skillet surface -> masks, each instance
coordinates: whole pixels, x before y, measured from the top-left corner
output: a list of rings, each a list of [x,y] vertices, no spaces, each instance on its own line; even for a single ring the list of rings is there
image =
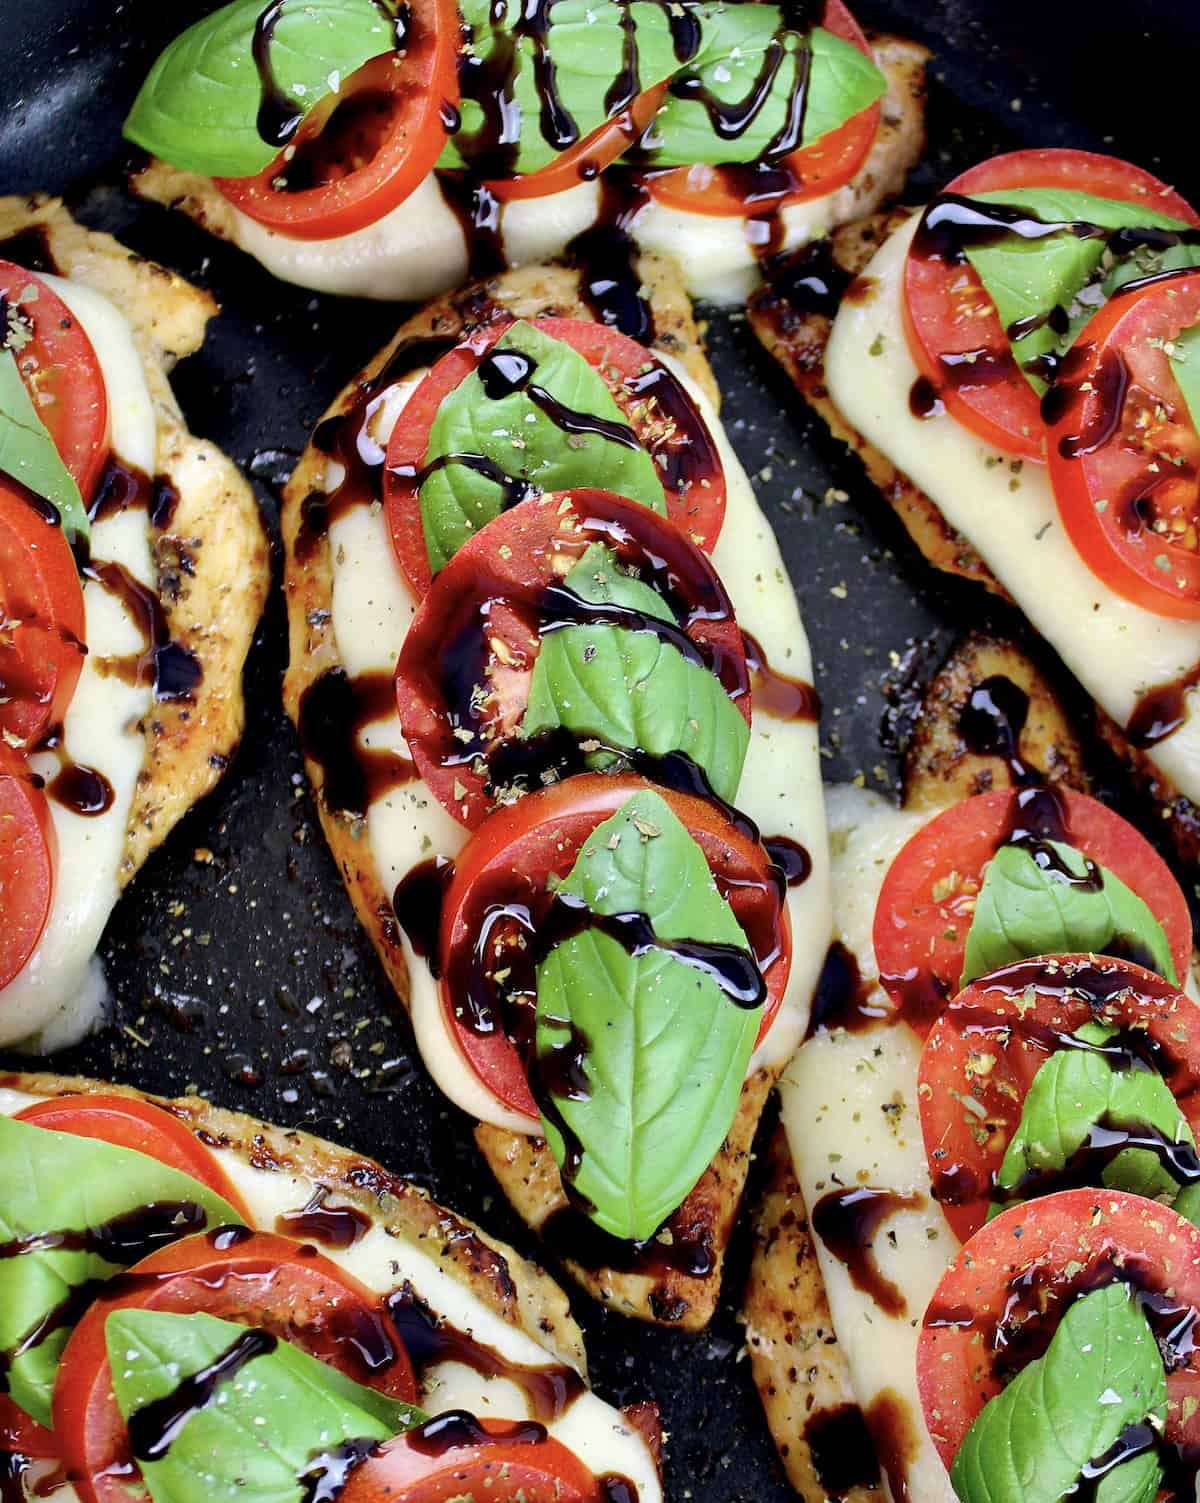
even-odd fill
[[[298,747],[279,700],[286,649],[283,601],[275,592],[248,667],[249,722],[243,749],[222,789],[188,817],[116,909],[101,950],[118,1004],[112,1026],[51,1064],[172,1094],[198,1089],[225,1105],[320,1132],[384,1162],[533,1255],[537,1253],[475,1155],[467,1122],[430,1084],[367,941],[360,935],[305,790]],[[120,122],[154,54],[187,23],[213,7],[210,1],[3,0],[4,44],[0,56],[0,191],[64,192],[80,217],[213,290],[224,308],[202,352],[180,366],[174,383],[194,431],[211,437],[251,471],[271,525],[277,518],[275,492],[328,400],[382,342],[380,306],[323,298],[273,282],[249,260],[164,211],[125,196]],[[774,523],[803,606],[824,704],[825,777],[894,791],[905,718],[922,682],[966,625],[1020,629],[1002,606],[925,568],[856,466],[805,413],[738,316],[714,315],[708,333],[729,429]],[[930,149],[909,194],[913,201],[975,160],[1013,146],[1057,144],[1112,151],[1148,167],[1200,202],[1200,180],[1183,102],[1200,56],[1200,8],[1145,0],[1134,11],[1098,0],[865,0],[855,8],[863,23],[913,36],[931,46]],[[751,1247],[744,1215],[728,1265],[725,1298],[711,1330],[697,1337],[643,1329],[574,1296],[598,1390],[616,1403],[655,1396],[669,1434],[667,1496],[716,1503],[771,1503],[789,1498],[752,1385],[737,1316]]]

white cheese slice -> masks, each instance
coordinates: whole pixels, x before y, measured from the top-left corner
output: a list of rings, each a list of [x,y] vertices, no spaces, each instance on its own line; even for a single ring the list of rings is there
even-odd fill
[[[787,895],[793,942],[792,972],[781,1011],[750,1067],[785,1061],[804,1033],[813,990],[828,940],[832,918],[816,727],[755,713],[739,804],[767,835],[784,835],[803,844],[814,862],[810,878]],[[733,602],[739,623],[759,640],[776,670],[810,680],[811,659],[796,600],[772,533],[712,406],[678,364],[661,355],[696,403],[719,448],[728,487],[727,516],[713,559]],[[416,607],[393,553],[387,521],[380,508],[358,507],[337,518],[329,531],[333,566],[333,625],[339,656],[350,676],[376,671],[392,672]],[[374,799],[366,816],[371,849],[387,894],[415,865],[435,855],[454,858],[467,837],[420,781]],[[477,1078],[446,1025],[438,983],[404,937],[414,1028],[425,1063],[444,1093],[480,1120],[524,1134],[534,1130],[529,1119],[500,1106]],[[395,387],[373,416],[372,434],[384,446],[398,415],[423,375],[420,371]],[[366,731],[364,745],[404,748],[397,715]],[[325,480],[328,489],[341,477],[335,464]]]
[[[104,295],[85,285],[54,275],[41,275],[43,279],[67,305],[90,340],[102,370],[109,406],[111,450],[124,463],[153,478],[157,467],[158,437],[154,406],[145,377],[143,363],[129,321]]]
[[[691,297],[723,306],[743,304],[762,278],[756,251],[768,229],[764,223],[742,217],[701,214],[669,207],[652,199],[633,221],[632,232],[641,249],[677,258],[685,286]],[[825,235],[835,226],[864,212],[863,190],[856,179],[830,194],[784,207],[779,214],[780,225],[775,253],[787,253]]]
[[[1142,694],[1174,680],[1200,662],[1200,624],[1163,618],[1122,599],[1089,570],[1063,529],[1045,469],[1031,463],[1015,466],[946,413],[919,420],[909,410],[909,394],[918,374],[903,331],[903,264],[917,224],[915,219],[884,243],[864,272],[875,284],[866,299],[842,303],[825,356],[825,381],[834,402],[847,421],[933,499],[950,526],[965,537],[1090,694],[1119,726],[1125,726]],[[1178,730],[1147,753],[1185,797],[1200,803],[1200,702],[1191,694],[1189,716]]]
[[[130,685],[101,671],[104,658],[144,652],[145,639],[127,608],[94,580],[83,587],[89,653],[65,720],[61,752],[65,760],[99,771],[113,788],[113,802],[105,814],[83,817],[51,799],[50,808],[57,844],[54,897],[46,928],[25,969],[0,992],[0,1047],[18,1044],[40,1050],[56,1049],[74,1043],[96,1024],[105,1006],[107,992],[94,953],[119,892],[118,875],[132,801],[145,752],[141,721],[152,704],[152,688]],[[113,454],[151,476],[157,463],[157,424],[142,365],[128,321],[102,294],[57,277],[46,277],[90,337],[103,373],[110,406]],[[147,515],[137,509],[97,521],[92,528],[93,561],[119,563],[144,586],[156,587]],[[57,755],[46,753],[33,758],[34,769],[50,780],[60,767]]]
[[[437,1255],[374,1224],[350,1249],[321,1248],[321,1253],[378,1294],[388,1294],[409,1282],[421,1300],[453,1327],[500,1354],[507,1363],[534,1367],[559,1365],[535,1339],[499,1318],[472,1290],[454,1277]],[[610,1471],[629,1478],[636,1485],[639,1503],[661,1503],[662,1489],[646,1443],[615,1409],[588,1389],[559,1418],[546,1425],[551,1434],[571,1450],[598,1476]],[[420,1406],[433,1413],[461,1406],[483,1418],[520,1420],[533,1416],[524,1390],[508,1379],[484,1377],[462,1363],[440,1363],[423,1374]],[[235,1152],[218,1148],[210,1150],[241,1194],[257,1226],[273,1232],[279,1214],[301,1208],[312,1196],[316,1183],[308,1177],[257,1169]],[[10,1116],[38,1098],[0,1088],[0,1112]],[[78,1494],[64,1486],[50,1494],[59,1503],[72,1503]]]
[[[855,1396],[866,1415],[883,1394],[898,1397],[911,1429],[905,1467],[909,1497],[925,1503],[954,1502],[953,1489],[924,1424],[916,1380],[915,1355],[921,1317],[959,1242],[932,1197],[915,1092],[921,1043],[905,1024],[875,1025],[861,1032],[820,1032],[803,1044],[780,1080],[782,1115],[798,1178],[810,1215],[824,1194],[845,1187],[866,1186],[917,1197],[917,1205],[891,1213],[873,1238],[873,1255],[880,1273],[901,1291],[906,1306],[898,1315],[885,1312],[870,1293],[855,1287],[847,1267],[813,1234],[838,1341],[847,1361]],[[928,817],[899,811],[877,794],[853,788],[832,789],[828,800],[837,934],[857,958],[866,984],[876,977],[870,931],[882,878],[896,853]],[[888,1487],[892,1503],[901,1503],[894,1488]]]
[[[357,231],[324,240],[294,239],[272,232],[230,205],[232,239],[276,277],[317,291],[395,301],[422,301],[466,279],[469,257],[463,228],[431,173],[406,200],[379,220]],[[724,305],[742,303],[761,277],[755,243],[761,226],[740,216],[722,216],[671,209],[651,200],[636,216],[629,228],[639,247],[676,258],[687,291],[694,298]],[[553,195],[505,202],[496,211],[504,259],[513,268],[561,255],[571,240],[598,221],[601,191],[597,182],[585,182]],[[791,250],[823,234],[862,207],[860,191],[849,185],[833,193],[783,209],[780,251]]]

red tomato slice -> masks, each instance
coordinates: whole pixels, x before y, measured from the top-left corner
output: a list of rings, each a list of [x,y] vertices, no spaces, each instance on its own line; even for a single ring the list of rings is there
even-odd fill
[[[878,130],[882,105],[877,102],[817,141],[773,163],[732,164],[726,167],[698,164],[648,172],[643,177],[651,196],[668,207],[701,214],[755,217],[830,194],[850,180],[866,159]],[[872,55],[867,39],[848,8],[838,0],[827,0],[821,25],[868,56]]]
[[[537,1424],[475,1419],[466,1413],[452,1411],[434,1418],[417,1429],[394,1438],[353,1470],[341,1494],[344,1503],[452,1503],[456,1500],[477,1499],[493,1503],[602,1503],[597,1479],[579,1458]]]
[[[42,278],[14,263],[0,259],[0,309],[19,310],[19,320],[32,334],[26,343],[14,352],[16,363],[40,417],[77,484],[86,506],[94,493],[109,452],[109,419],[108,398],[102,370],[90,340],[67,306]]]
[[[142,1497],[136,1466],[130,1455],[126,1428],[113,1393],[104,1329],[107,1316],[116,1310],[135,1308],[182,1313],[202,1312],[271,1332],[346,1373],[351,1378],[405,1402],[416,1402],[417,1385],[401,1337],[375,1294],[314,1249],[271,1234],[227,1228],[181,1240],[146,1258],[94,1302],[73,1332],[65,1348],[53,1399],[54,1429],[61,1442],[63,1457],[85,1503],[131,1503]]]
[[[73,553],[57,520],[50,520],[52,507],[44,511],[30,494],[0,481],[0,730],[32,747],[50,726],[61,725],[79,678],[86,650],[86,624],[82,589]]]
[[[502,1105],[537,1120],[539,1113],[527,1080],[527,1063],[532,1047],[532,1006],[495,1007],[490,980],[477,978],[486,995],[479,1006],[471,1001],[476,951],[490,962],[489,973],[507,967],[514,975],[526,950],[520,918],[524,909],[535,926],[548,901],[547,879],[568,875],[580,847],[596,827],[622,807],[632,794],[650,785],[636,776],[593,774],[572,778],[501,809],[483,824],[459,856],[442,911],[439,952],[442,1002],[451,1028],[468,1063]],[[716,881],[751,943],[769,991],[758,1034],[764,1038],[781,1004],[791,965],[791,935],[786,906],[763,847],[737,828],[707,800],[658,789],[705,853]],[[503,1010],[512,1013],[514,1037],[496,1023]]]
[[[947,1001],[958,991],[968,931],[986,865],[997,849],[1018,829],[1071,844],[1098,864],[1108,868],[1147,903],[1166,933],[1177,975],[1187,976],[1193,938],[1186,900],[1166,865],[1135,828],[1095,799],[1060,788],[983,793],[951,807],[917,832],[902,849],[885,876],[875,914],[873,941],[882,984],[904,1016],[923,1036]]]
[[[716,546],[724,515],[727,490],[720,458],[706,424],[681,384],[646,348],[616,330],[598,322],[550,317],[537,319],[538,328],[551,337],[564,340],[598,370],[630,425],[660,467],[669,516],[707,553]],[[432,581],[418,502],[420,474],[429,446],[429,433],[442,400],[474,371],[508,325],[493,325],[476,331],[438,361],[407,402],[389,440],[384,476],[384,497],[396,556],[418,599],[424,596]]]
[[[1010,1208],[974,1235],[944,1275],[925,1314],[917,1352],[917,1378],[927,1428],[946,1467],[950,1467],[975,1417],[1016,1371],[1043,1353],[1068,1303],[1095,1288],[1122,1278],[1138,1292],[1157,1336],[1195,1319],[1200,1306],[1200,1231],[1171,1210],[1141,1197],[1113,1191],[1078,1189]],[[1167,1378],[1168,1408],[1165,1439],[1172,1444],[1194,1444],[1200,1431],[1198,1419],[1182,1407],[1182,1398],[1194,1393],[1200,1373],[1200,1349],[1192,1350],[1189,1338]]]
[[[38,1460],[59,1458],[59,1447],[55,1435],[29,1416],[6,1395],[0,1395],[0,1454],[7,1452]]]
[[[626,109],[607,121],[544,167],[532,173],[487,181],[484,186],[500,201],[541,197],[569,190],[583,181],[595,179],[602,170],[634,144],[656,115],[666,97],[668,84],[664,81],[636,97]]]
[[[408,0],[404,8],[409,20],[404,50],[375,57],[356,72],[339,91],[316,106],[286,149],[255,178],[216,178],[217,188],[237,209],[276,233],[290,238],[322,240],[344,236],[376,222],[405,200],[432,169],[447,139],[446,118],[459,103],[457,64],[461,27],[456,0]]]
[[[508,772],[497,772],[507,754],[520,750],[515,736],[526,707],[548,593],[592,543],[604,543],[686,610],[684,633],[717,675],[749,724],[752,697],[743,644],[727,594],[709,560],[676,525],[637,503],[600,491],[575,491],[532,498],[497,517],[469,540],[440,574],[418,609],[397,661],[396,688],[402,731],[421,777],[452,817],[474,830],[497,806],[492,782],[539,786],[541,769],[525,758]]]
[[[21,972],[37,945],[47,922],[53,896],[57,843],[48,804],[41,780],[35,777],[24,758],[0,739],[0,915],[0,991]]]
[[[923,247],[918,238],[909,254],[905,272],[905,324],[911,351],[922,374],[933,384],[949,413],[992,446],[1035,462],[1045,461],[1045,430],[1039,397],[1018,367],[997,312],[975,271],[966,261],[952,262]],[[1002,154],[965,172],[949,184],[945,192],[962,195],[1037,187],[1072,189],[1123,202],[1142,204],[1196,226],[1200,218],[1186,201],[1150,173],[1111,157],[1067,149],[1039,149]],[[972,354],[970,362],[952,358]]]
[[[1079,955],[1018,962],[969,985],[937,1018],[924,1044],[919,1071],[918,1102],[935,1195],[961,1242],[968,1240],[986,1221],[1000,1165],[1021,1119],[1025,1098],[1039,1069],[1058,1048],[1077,1047],[1067,1042],[1085,1023],[1100,1022],[1121,1030],[1112,1047],[1136,1046],[1138,1056],[1148,1058],[1170,1087],[1194,1133],[1200,1133],[1200,1014],[1192,1000],[1155,974],[1129,962]]]
[[[1093,318],[1063,364],[1052,407],[1059,415],[1048,435],[1047,462],[1059,513],[1075,548],[1094,574],[1122,597],[1157,614],[1184,619],[1200,619],[1200,438],[1163,346],[1200,321],[1200,274],[1168,277],[1129,293],[1119,293]]]
[[[52,1130],[98,1140],[142,1153],[162,1164],[185,1173],[225,1199],[248,1222],[251,1218],[243,1199],[213,1155],[180,1120],[165,1109],[153,1103],[116,1094],[80,1093],[41,1100],[17,1113],[18,1119]]]

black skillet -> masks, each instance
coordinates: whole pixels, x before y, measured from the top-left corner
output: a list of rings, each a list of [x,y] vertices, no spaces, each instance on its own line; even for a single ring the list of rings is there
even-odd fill
[[[53,1064],[171,1094],[198,1088],[225,1105],[311,1128],[377,1157],[523,1249],[537,1251],[474,1155],[467,1123],[428,1082],[372,952],[357,927],[302,783],[296,740],[279,704],[286,643],[282,600],[274,596],[248,668],[249,723],[243,749],[222,789],[184,821],[117,908],[101,949],[118,1002],[112,1025]],[[206,0],[0,0],[0,192],[63,192],[81,217],[212,289],[224,308],[202,352],[180,367],[174,384],[194,429],[216,440],[256,477],[267,517],[276,518],[275,487],[331,396],[382,342],[379,306],[340,302],[274,283],[250,261],[161,209],[138,205],[123,193],[120,122],[153,55],[211,3]],[[708,333],[733,440],[753,472],[801,597],[824,700],[825,776],[894,789],[898,746],[916,687],[966,624],[1014,624],[998,605],[925,569],[860,473],[780,381],[739,316],[714,316]],[[1113,151],[1148,167],[1200,202],[1190,103],[1200,65],[1200,7],[1162,0],[1126,7],[1103,0],[866,0],[855,7],[863,23],[911,35],[931,46],[930,145],[914,195],[997,150],[1050,143]],[[729,1262],[724,1303],[709,1331],[696,1337],[638,1327],[573,1298],[588,1338],[594,1384],[610,1400],[657,1397],[669,1437],[668,1497],[715,1503],[768,1503],[789,1498],[750,1379],[737,1315],[751,1246],[744,1216]]]

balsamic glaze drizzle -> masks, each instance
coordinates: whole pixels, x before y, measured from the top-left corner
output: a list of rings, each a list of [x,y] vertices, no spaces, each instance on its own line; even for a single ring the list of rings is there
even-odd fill
[[[816,1410],[806,1420],[803,1432],[818,1480],[827,1495],[833,1498],[842,1498],[856,1487],[876,1489],[880,1482],[880,1470],[872,1438],[861,1409],[854,1403],[844,1403],[830,1408]]]
[[[1086,221],[1044,221],[1019,206],[986,202],[950,192],[937,196],[923,213],[914,244],[915,254],[959,265],[966,257],[967,249],[1000,244],[1010,234],[1029,241],[1067,233],[1081,240],[1103,240],[1108,251],[1120,257],[1141,248],[1164,250],[1175,246],[1200,244],[1200,230],[1190,228],[1178,231],[1148,226],[1127,226],[1114,230]],[[1021,325],[1017,334],[1030,331]]]
[[[301,1503],[334,1503],[348,1483],[353,1472],[362,1462],[378,1452],[381,1443],[369,1437],[348,1440],[313,1457],[298,1479],[302,1487]]]
[[[334,522],[358,506],[382,501],[382,476],[386,453],[370,433],[370,423],[389,390],[414,372],[432,364],[459,344],[459,335],[418,337],[398,347],[375,375],[362,383],[346,409],[323,420],[313,434],[313,446],[342,465],[344,477],[332,492],[314,491],[302,502],[300,524],[294,544],[297,561],[308,562]]]
[[[884,1222],[899,1210],[918,1209],[923,1203],[923,1197],[867,1186],[855,1186],[827,1192],[818,1200],[811,1213],[812,1226],[830,1253],[844,1264],[855,1287],[870,1296],[881,1311],[892,1317],[904,1316],[907,1307],[902,1290],[881,1272],[873,1250],[874,1240]]]
[[[600,179],[597,222],[572,240],[566,250],[580,272],[580,296],[598,320],[642,344],[652,345],[656,331],[650,302],[643,294],[641,278],[637,266],[638,248],[630,232],[634,220],[649,201],[649,193],[629,172],[610,166]]]
[[[1200,1156],[1192,1144],[1168,1138],[1154,1126],[1124,1127],[1106,1118],[1090,1127],[1087,1140],[1058,1172],[1031,1170],[1010,1188],[992,1187],[992,1199],[999,1204],[1006,1204],[1067,1189],[1093,1187],[1103,1183],[1103,1171],[1123,1152],[1135,1149],[1152,1153],[1181,1188],[1200,1182]]]
[[[835,259],[831,240],[823,237],[784,257],[776,258],[767,269],[770,289],[776,299],[797,315],[817,315],[830,319],[835,316],[851,283],[851,276]]]
[[[535,1421],[516,1422],[500,1430],[486,1431],[475,1416],[464,1410],[450,1410],[436,1416],[407,1433],[407,1442],[412,1448],[430,1456],[441,1457],[454,1450],[478,1446],[499,1440],[508,1445],[543,1445],[549,1437],[545,1426]]]
[[[561,1418],[587,1388],[578,1371],[564,1364],[532,1365],[513,1363],[494,1350],[439,1319],[407,1283],[387,1300],[387,1311],[400,1335],[415,1373],[423,1374],[427,1369],[444,1362],[457,1362],[488,1378],[503,1378],[521,1389],[536,1419],[545,1426]]]
[[[1146,692],[1137,702],[1127,725],[1127,734],[1131,744],[1137,749],[1149,749],[1159,744],[1177,731],[1188,717],[1188,695],[1200,685],[1200,662],[1176,679]]]
[[[301,1241],[315,1241],[339,1250],[348,1249],[362,1238],[371,1225],[370,1217],[355,1207],[348,1205],[326,1206],[329,1193],[328,1187],[318,1185],[307,1203],[299,1209],[282,1213],[276,1217],[276,1229],[279,1233]]]
[[[352,679],[341,666],[327,670],[303,692],[298,717],[299,736],[306,757],[321,769],[320,797],[328,811],[363,819],[372,800],[416,779],[415,765],[399,752],[383,748],[369,749],[360,745],[359,736],[366,727],[394,713],[395,704],[392,674],[378,670]]]
[[[110,658],[105,661],[105,670],[132,684],[152,684],[158,701],[192,700],[203,676],[203,669],[195,654],[171,638],[165,612],[158,594],[138,581],[128,569],[116,562],[92,562],[84,570],[84,579],[98,583],[105,591],[119,600],[136,623],[146,642],[145,652],[125,658]]]
[[[142,1462],[153,1462],[162,1460],[187,1423],[213,1401],[221,1385],[234,1377],[248,1363],[275,1350],[278,1344],[276,1336],[250,1327],[239,1335],[223,1353],[210,1364],[183,1379],[172,1392],[148,1403],[128,1416],[127,1427],[133,1457]]]
[[[67,1229],[20,1237],[0,1245],[0,1258],[17,1257],[40,1251],[64,1250],[90,1252],[117,1266],[130,1267],[164,1245],[204,1228],[208,1219],[204,1208],[193,1202],[153,1202],[84,1230]],[[12,1348],[0,1352],[0,1393],[8,1391],[8,1371],[18,1358],[41,1345],[54,1333],[74,1326],[108,1282],[103,1276],[72,1286],[62,1300],[43,1314]]]
[[[256,119],[257,131],[262,141],[281,151],[294,137],[305,116],[305,111],[279,85],[272,62],[271,50],[276,28],[283,15],[285,0],[271,0],[257,16],[251,44],[252,58],[259,77],[260,101]],[[398,50],[404,47],[411,23],[408,7],[402,4],[393,9],[385,0],[374,0],[376,8],[393,29],[393,47]]]
[[[275,28],[283,11],[285,0],[272,0],[257,17],[252,42],[252,56],[260,78],[261,96],[256,122],[258,133],[264,142],[281,150],[297,131],[305,113],[278,85],[269,55]]]

